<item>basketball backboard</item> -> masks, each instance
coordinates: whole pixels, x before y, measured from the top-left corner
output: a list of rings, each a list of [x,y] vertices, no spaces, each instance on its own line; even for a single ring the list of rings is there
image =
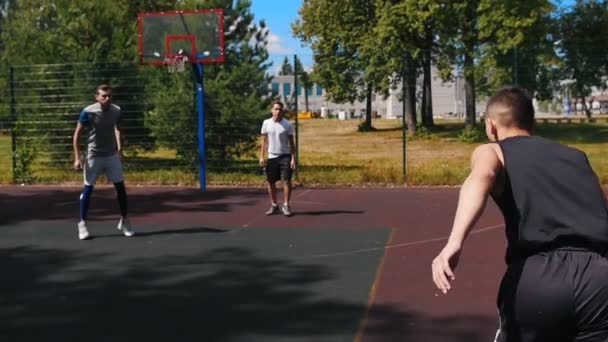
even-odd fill
[[[164,65],[173,60],[180,55],[186,55],[189,62],[207,64],[224,63],[224,18],[222,9],[203,9],[201,10],[192,10],[139,13],[138,18],[139,42],[139,55],[141,64],[156,65]]]

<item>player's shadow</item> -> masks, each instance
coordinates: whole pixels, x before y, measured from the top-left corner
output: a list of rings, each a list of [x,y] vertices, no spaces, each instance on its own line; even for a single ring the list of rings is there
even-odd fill
[[[354,214],[361,214],[365,213],[365,211],[359,210],[318,210],[316,211],[298,211],[293,213],[293,216],[316,216],[333,215]]]
[[[209,227],[193,227],[189,228],[169,229],[141,231],[136,228],[134,228],[135,235],[130,238],[146,237],[148,236],[165,235],[177,235],[200,234],[211,234],[226,233],[231,231],[230,229],[226,229]],[[119,233],[107,234],[99,234],[91,235],[90,240],[102,238],[122,238],[124,237],[122,233],[118,232]]]
[[[230,229],[226,229],[209,227],[194,227],[190,228],[168,229],[149,231],[137,231],[135,236],[142,237],[148,236],[163,235],[176,235],[199,234],[211,234],[226,233],[231,231]]]

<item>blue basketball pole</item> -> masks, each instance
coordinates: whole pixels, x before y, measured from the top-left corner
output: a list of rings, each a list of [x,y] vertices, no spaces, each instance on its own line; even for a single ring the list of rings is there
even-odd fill
[[[196,69],[195,67],[196,77],[195,76],[196,84],[197,98],[198,120],[198,144],[199,166],[199,175],[200,191],[206,191],[206,164],[205,141],[204,109],[204,91],[203,86],[204,72],[202,63],[196,63]]]

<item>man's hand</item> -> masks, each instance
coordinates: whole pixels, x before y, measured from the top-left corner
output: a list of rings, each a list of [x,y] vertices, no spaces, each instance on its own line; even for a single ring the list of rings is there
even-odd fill
[[[461,251],[461,247],[448,242],[446,245],[436,258],[432,261],[432,270],[433,280],[437,288],[445,295],[451,288],[450,282],[455,280],[454,270],[458,264]]]
[[[290,166],[292,170],[295,170],[296,169],[296,165],[295,158],[292,157],[290,162]]]
[[[80,160],[81,159],[75,159],[74,163],[73,164],[73,168],[76,170],[81,170],[82,168],[82,164]]]
[[[265,167],[266,166],[266,162],[265,158],[261,157],[259,160],[259,164],[261,167]]]

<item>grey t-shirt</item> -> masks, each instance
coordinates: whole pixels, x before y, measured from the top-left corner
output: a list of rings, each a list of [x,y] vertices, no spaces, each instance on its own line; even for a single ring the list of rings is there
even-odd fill
[[[114,129],[118,126],[121,115],[120,107],[110,103],[109,109],[103,111],[99,102],[85,107],[80,114],[79,121],[82,125],[89,128],[89,132],[87,142],[87,153],[88,157],[102,156],[111,156],[117,152],[117,144]]]

